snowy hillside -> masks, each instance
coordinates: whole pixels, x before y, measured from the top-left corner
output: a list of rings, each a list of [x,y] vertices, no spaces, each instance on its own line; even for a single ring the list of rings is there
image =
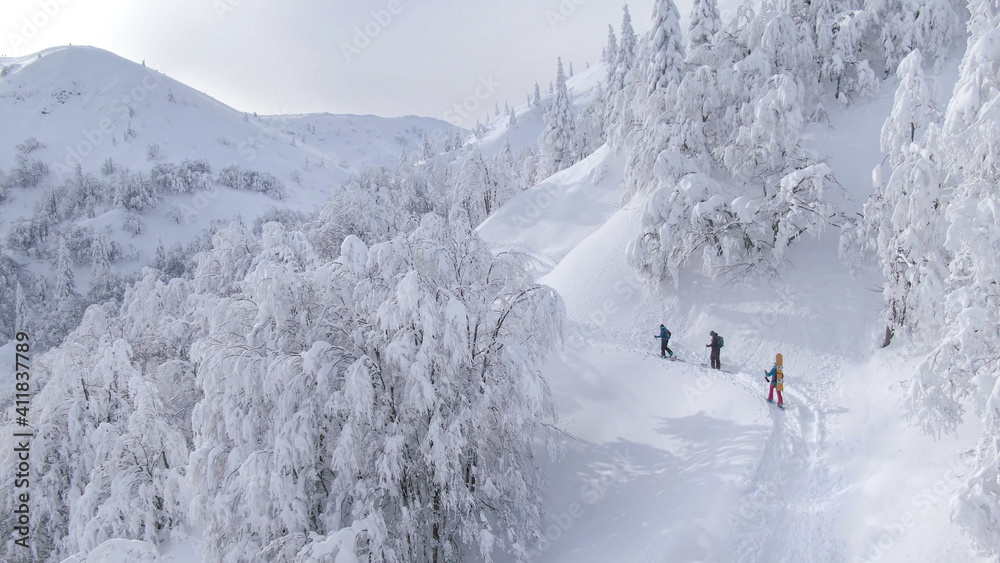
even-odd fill
[[[0,145],[10,148],[24,140],[23,132],[29,132],[48,147],[42,155],[56,174],[67,174],[79,162],[87,172],[96,172],[108,156],[130,167],[150,167],[158,161],[179,162],[185,159],[207,159],[212,166],[220,168],[232,162],[260,165],[288,183],[301,184],[304,189],[326,192],[332,183],[345,180],[349,171],[363,166],[396,165],[401,152],[418,153],[423,134],[452,133],[454,127],[439,120],[417,117],[385,119],[374,116],[303,115],[249,115],[229,107],[154,70],[92,47],[63,47],[16,59],[0,59],[5,76],[0,81],[0,114],[7,125],[0,134]],[[8,171],[13,165],[13,153],[7,152],[0,163]],[[148,147],[155,143],[160,149],[156,159],[148,159]],[[296,172],[301,182],[292,181]]]
[[[334,188],[363,166],[395,166],[403,152],[416,154],[425,135],[451,135],[454,127],[437,120],[414,117],[387,119],[371,116],[303,115],[258,116],[241,113],[160,73],[98,49],[86,47],[64,47],[17,59],[0,59],[0,118],[6,126],[0,132],[0,171],[15,169],[15,146],[32,137],[44,145],[31,154],[32,159],[45,163],[52,172],[46,183],[57,185],[74,175],[78,164],[84,172],[101,177],[100,168],[110,159],[118,167],[147,173],[157,165],[202,160],[215,172],[231,165],[274,175],[287,189],[281,200],[238,193],[221,185],[205,194],[171,198],[150,218],[150,235],[136,240],[124,234],[113,237],[125,247],[133,246],[151,256],[157,237],[184,245],[203,228],[218,220],[228,220],[238,214],[251,221],[269,206],[310,212],[326,201]],[[17,217],[30,214],[42,190],[9,194],[0,233],[4,237]],[[174,206],[180,210],[181,222],[162,219]],[[94,219],[99,223],[113,224],[115,219]]]
[[[0,60],[0,145],[7,148],[0,153],[0,237],[12,260],[25,265],[20,279],[27,302],[42,302],[47,294],[43,283],[54,284],[61,240],[66,243],[77,289],[86,296],[97,275],[93,265],[106,259],[108,268],[118,275],[132,275],[158,258],[176,261],[191,255],[206,232],[239,217],[251,223],[265,213],[315,213],[352,175],[365,167],[398,166],[401,154],[417,155],[425,138],[450,138],[458,132],[453,126],[434,119],[411,117],[388,119],[371,116],[306,115],[258,116],[241,113],[156,71],[92,47],[62,47],[21,58]],[[4,299],[14,300],[13,282],[3,288]],[[94,258],[98,237],[104,249],[101,261]]]
[[[10,304],[0,309],[0,320],[33,335],[59,334],[31,368],[31,414],[8,414],[2,461],[16,466],[14,430],[32,426],[31,536],[7,520],[2,554],[14,560],[291,561],[353,563],[429,561],[994,562],[1000,550],[1000,313],[1000,204],[996,150],[1000,81],[1000,11],[995,2],[747,2],[724,23],[716,0],[697,0],[685,30],[672,0],[657,0],[650,34],[636,36],[627,6],[609,34],[602,62],[570,77],[559,59],[550,92],[529,91],[527,104],[500,108],[469,137],[433,120],[311,115],[261,117],[242,114],[155,73],[95,49],[59,49],[4,63],[0,116],[16,126],[2,134],[13,150],[3,161],[4,215],[0,281]],[[777,354],[784,360],[778,405],[765,400],[778,378]],[[58,161],[86,148],[79,172]],[[662,323],[676,358],[659,357]],[[3,508],[13,514],[21,502],[6,494]],[[710,369],[710,348],[721,354],[721,369]],[[25,487],[6,475],[4,490]]]
[[[565,299],[571,324],[565,352],[546,367],[557,402],[562,427],[578,439],[564,462],[547,466],[549,481],[555,484],[546,503],[549,513],[543,561],[856,561],[884,551],[879,561],[971,561],[960,530],[948,520],[948,497],[964,475],[960,447],[935,442],[906,424],[893,383],[902,376],[892,356],[874,352],[879,330],[877,276],[852,277],[837,256],[837,231],[796,249],[788,259],[793,265],[783,278],[753,288],[691,277],[674,290],[653,293],[625,260],[627,244],[638,228],[641,201],[615,208],[614,195],[594,169],[607,169],[614,187],[622,165],[604,149],[524,193],[484,223],[479,231],[497,249],[531,253],[543,267],[541,281],[554,287]],[[845,165],[834,170],[848,185],[858,170],[874,166],[880,156],[865,150],[882,126],[872,115],[887,115],[892,99],[889,94],[835,115],[831,125],[816,127],[811,143],[821,154]],[[762,402],[767,389],[762,375],[779,351],[786,357],[786,412]],[[709,329],[725,335],[724,374],[706,369]],[[653,335],[662,321],[674,332],[670,345],[683,362],[661,361]],[[871,187],[851,183],[851,196],[862,198]],[[843,130],[851,131],[851,145],[841,143]]]

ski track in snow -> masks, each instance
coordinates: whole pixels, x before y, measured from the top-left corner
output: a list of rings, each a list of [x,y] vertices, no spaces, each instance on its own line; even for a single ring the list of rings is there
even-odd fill
[[[775,405],[767,404],[772,428],[745,493],[739,496],[736,490],[722,498],[712,513],[721,517],[720,533],[736,538],[736,548],[730,560],[741,562],[791,561],[848,561],[845,542],[831,535],[836,529],[839,516],[838,497],[847,487],[844,473],[831,468],[824,455],[829,426],[827,413],[837,409],[829,404],[828,397],[839,392],[838,368],[831,357],[824,364],[815,365],[817,376],[795,389],[783,392],[786,408],[782,411]],[[720,382],[732,382],[745,390],[749,398],[763,401],[766,397],[766,386],[759,385],[755,378],[744,370],[721,371],[688,362],[688,366]]]
[[[773,430],[752,481],[751,489],[730,511],[738,520],[732,524],[740,539],[734,561],[809,561],[821,554],[824,561],[843,561],[847,559],[843,542],[831,536],[831,531],[836,530],[838,492],[843,489],[844,476],[833,471],[824,458],[823,450],[828,432],[827,403],[815,397],[826,395],[827,389],[812,389],[816,383],[784,394],[790,405],[783,413],[772,407]],[[748,375],[744,373],[739,375],[741,382],[749,388]]]

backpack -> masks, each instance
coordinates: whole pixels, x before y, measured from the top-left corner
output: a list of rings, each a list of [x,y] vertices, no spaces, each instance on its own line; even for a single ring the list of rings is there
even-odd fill
[[[716,335],[718,346],[719,348],[724,347],[724,340],[722,336],[720,335]]]
[[[665,329],[665,335],[668,340],[672,335],[672,333],[668,330]]]

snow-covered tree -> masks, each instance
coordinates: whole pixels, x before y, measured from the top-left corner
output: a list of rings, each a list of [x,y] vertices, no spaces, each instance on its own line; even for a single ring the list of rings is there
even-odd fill
[[[498,548],[523,556],[539,532],[539,472],[533,460],[532,445],[552,407],[536,366],[559,335],[563,309],[557,295],[544,286],[524,285],[524,270],[508,255],[494,257],[459,210],[447,220],[428,214],[415,231],[369,247],[355,236],[345,237],[338,261],[321,264],[305,238],[274,223],[265,225],[259,249],[236,292],[222,298],[206,296],[203,304],[205,333],[191,349],[204,399],[193,411],[195,448],[190,463],[195,521],[203,528],[210,559],[237,562],[259,556],[297,560],[332,542],[351,555],[358,548],[377,561],[456,560],[468,549],[486,559]],[[203,265],[229,261],[229,250],[214,258],[201,258]],[[214,270],[195,272],[196,287],[204,275],[215,278]],[[223,241],[244,236],[236,232],[224,235]]]
[[[696,0],[692,6],[688,31],[688,41],[686,49],[687,60],[696,64],[710,64],[710,59],[717,34],[722,30],[722,23],[717,4],[717,0]]]
[[[507,163],[504,159],[504,153],[500,154],[489,164],[477,147],[470,155],[457,179],[454,195],[454,203],[465,210],[471,224],[478,225],[515,194],[515,183],[511,169],[512,163]]]
[[[0,246],[0,341],[5,342],[14,338],[17,332],[24,329],[18,329],[19,318],[22,322],[28,318],[20,316],[26,311],[26,302],[19,278],[22,268],[14,259],[1,250]]]
[[[885,300],[886,338],[884,344],[888,344],[895,333],[901,330],[911,337],[920,329],[927,333],[924,324],[933,321],[946,275],[941,224],[945,202],[942,187],[943,175],[936,157],[921,145],[922,134],[937,119],[928,85],[922,74],[920,51],[913,51],[899,66],[897,73],[900,79],[891,115],[883,125],[881,140],[883,152],[887,153],[887,160],[874,170],[875,192],[864,209],[865,226],[856,236],[877,256],[885,277],[883,295]]]
[[[354,235],[369,243],[380,241],[411,229],[413,217],[401,204],[399,196],[403,195],[398,186],[398,179],[388,170],[381,168],[363,168],[349,180],[341,192],[335,194],[320,212],[313,239],[317,249],[322,255],[331,258],[336,256],[341,242],[349,235]]]
[[[729,101],[724,102],[728,88],[723,88],[722,81],[732,77],[732,72],[725,69],[716,69],[703,64],[687,71],[677,89],[676,101],[671,108],[675,121],[669,147],[687,156],[698,163],[699,168],[703,170],[712,170],[714,166],[714,154],[731,133],[726,125],[732,122],[734,109]]]
[[[943,294],[943,314],[938,315],[943,330],[928,341],[936,345],[910,381],[907,407],[927,429],[935,433],[955,431],[969,406],[982,418],[983,434],[977,452],[973,474],[953,505],[953,517],[964,526],[981,552],[994,557],[1000,550],[1000,536],[995,525],[1000,508],[1000,398],[1000,360],[996,354],[1000,341],[996,328],[1000,321],[1000,263],[997,258],[1000,254],[1000,160],[995,149],[1000,141],[1000,48],[1000,7],[994,2],[971,3],[968,46],[960,68],[960,77],[946,112],[940,139],[931,139],[945,171],[945,183],[943,252],[947,254],[948,276]]]
[[[109,300],[120,300],[123,292],[121,281],[115,272],[111,260],[113,250],[110,240],[102,233],[97,233],[93,237],[90,249],[92,264],[90,287],[87,293],[87,301],[94,303],[103,303]]]
[[[904,58],[897,68],[900,84],[896,92],[892,113],[883,126],[881,134],[881,147],[883,152],[889,154],[889,166],[895,167],[901,164],[911,152],[913,146],[921,140],[921,135],[931,123],[938,118],[929,82],[924,78],[922,67],[922,57],[919,50],[914,50]]]
[[[802,153],[799,143],[805,118],[802,109],[802,89],[794,77],[787,74],[773,76],[766,91],[753,105],[753,119],[739,130],[733,143],[726,148],[724,162],[738,180],[746,181],[783,171],[788,167],[802,162]]]
[[[114,202],[115,206],[128,212],[134,212],[140,214],[155,207],[157,203],[157,199],[153,184],[146,175],[140,172],[133,173],[127,170],[122,170],[115,178],[112,184]]]
[[[603,86],[598,85],[591,101],[581,114],[576,127],[578,138],[577,145],[580,151],[580,156],[585,157],[591,154],[606,142],[605,122],[606,102]]]
[[[247,170],[233,164],[219,171],[217,181],[223,185],[238,190],[242,190],[265,194],[276,199],[282,199],[285,189],[284,184],[277,178],[268,172],[263,172],[252,170]]]
[[[632,26],[630,13],[627,4],[623,6],[623,15],[619,37],[618,50],[615,60],[615,70],[613,80],[609,87],[610,94],[616,94],[623,89],[628,75],[631,71],[636,61],[638,39]]]
[[[29,332],[31,329],[31,313],[30,305],[20,282],[15,282],[14,311],[13,319],[14,319],[13,332],[16,336],[16,332]]]
[[[602,60],[607,67],[607,72],[606,85],[610,84],[616,69],[616,63],[618,51],[618,41],[613,26],[608,24],[608,42],[602,52]]]
[[[567,88],[561,57],[558,61],[557,80],[557,87],[553,102],[549,110],[546,114],[546,127],[539,141],[541,175],[545,177],[570,166],[577,161],[579,153],[576,135],[576,119]]]
[[[31,137],[15,146],[15,167],[5,179],[5,188],[12,188],[31,189],[41,185],[43,180],[50,174],[50,168],[44,161],[31,157],[32,153],[47,147],[35,138]]]
[[[849,103],[854,95],[871,96],[878,92],[879,82],[867,59],[859,58],[858,54],[864,52],[863,45],[864,35],[870,24],[868,14],[860,9],[831,15],[837,20],[817,22],[821,31],[828,31],[818,36],[817,56],[821,57],[819,72],[821,77],[833,84],[835,98],[844,104]]]
[[[608,129],[607,134],[616,150],[620,147],[622,141],[628,134],[632,119],[632,110],[631,105],[635,102],[636,91],[640,88],[634,83],[632,74],[636,64],[638,41],[631,23],[630,13],[627,4],[623,6],[623,16],[618,45],[618,50],[613,68],[609,68],[609,80],[606,86],[607,101],[605,123]]]
[[[732,188],[696,170],[694,163],[677,153],[662,151],[655,165],[656,178],[661,187],[649,196],[643,208],[641,233],[629,245],[628,259],[652,284],[679,283],[680,269],[695,259],[700,259],[700,272],[711,277],[726,275],[731,278],[752,277],[777,272],[784,259],[784,253],[793,242],[807,234],[817,236],[835,214],[835,209],[827,201],[826,194],[833,186],[831,169],[822,163],[791,171],[759,194],[734,196]]]
[[[654,6],[653,19],[653,25],[650,35],[651,56],[647,72],[646,81],[650,93],[665,89],[670,85],[679,83],[684,63],[684,49],[681,43],[680,19],[677,7],[672,0],[657,0]]]
[[[896,0],[886,3],[882,21],[880,39],[884,53],[885,74],[893,72],[905,56],[915,49],[923,50],[933,68],[937,71],[947,55],[949,47],[961,28],[961,21],[951,0]]]
[[[372,325],[356,333],[363,354],[346,370],[345,390],[333,405],[343,428],[331,454],[335,471],[334,491],[344,491],[340,514],[387,533],[372,538],[376,557],[391,560],[456,561],[463,545],[485,558],[498,546],[522,557],[539,523],[536,492],[541,478],[532,460],[528,436],[537,435],[539,421],[549,413],[547,391],[534,366],[559,330],[561,307],[557,295],[543,286],[519,286],[520,268],[504,255],[494,258],[461,215],[453,213],[448,221],[428,215],[414,234],[368,249],[353,242],[345,243],[344,262],[337,275],[346,277],[336,286],[353,288],[353,304]]]
[[[516,157],[516,162],[520,163],[520,170],[517,171],[519,184],[526,187],[534,186],[537,182],[543,179],[540,174],[539,169],[539,153],[538,148],[535,144],[530,144],[520,150]]]
[[[73,299],[77,296],[75,277],[73,270],[74,266],[71,255],[66,243],[65,239],[61,237],[58,244],[56,261],[55,266],[55,289],[54,294],[57,301],[61,301]]]

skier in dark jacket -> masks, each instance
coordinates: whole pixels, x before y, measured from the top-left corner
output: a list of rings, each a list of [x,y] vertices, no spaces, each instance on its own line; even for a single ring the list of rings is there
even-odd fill
[[[715,331],[711,331],[710,335],[712,339],[710,343],[706,347],[711,347],[711,353],[710,360],[712,368],[721,370],[721,364],[720,355],[721,347],[723,347],[723,342],[722,337],[718,335]]]
[[[672,351],[668,346],[668,343],[671,336],[671,333],[662,323],[660,326],[660,334],[653,337],[661,339],[661,357],[666,357],[667,353],[672,358],[674,355]]]

